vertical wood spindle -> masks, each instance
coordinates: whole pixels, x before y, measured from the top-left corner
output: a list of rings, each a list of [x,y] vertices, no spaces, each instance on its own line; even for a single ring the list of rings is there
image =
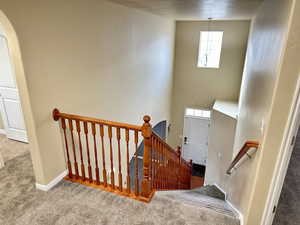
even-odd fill
[[[127,127],[125,131],[126,141],[126,156],[127,172],[127,192],[130,193],[131,191],[130,172],[130,168],[129,153],[129,130]]]
[[[99,185],[100,183],[100,177],[99,173],[98,158],[97,148],[96,137],[96,128],[95,123],[92,123],[92,131],[93,139],[94,147],[95,163],[95,168],[96,180],[96,184]]]
[[[119,189],[122,193],[123,190],[122,177],[122,172],[121,157],[120,141],[121,137],[120,133],[120,129],[118,126],[117,130],[117,134],[118,148],[118,155],[119,171],[118,177],[119,179]]]
[[[102,149],[102,159],[103,173],[103,177],[104,187],[107,187],[107,179],[106,164],[105,160],[106,160],[105,154],[104,139],[104,129],[103,125],[100,125],[100,134]]]
[[[84,182],[85,180],[85,170],[83,158],[82,145],[81,138],[81,134],[80,121],[76,120],[76,126],[78,135],[79,143],[80,156],[81,160],[81,176],[82,176],[81,178]]]
[[[67,160],[68,174],[69,178],[72,178],[72,169],[70,160],[69,149],[67,140],[66,129],[66,125],[65,120],[63,117],[61,120],[62,124],[62,128],[63,130],[65,143],[67,156]]]
[[[88,125],[86,121],[84,123],[84,130],[86,142],[87,153],[88,161],[88,171],[89,177],[89,181],[91,184],[93,180],[92,173],[91,163],[90,156],[90,151],[89,147],[88,134]]]
[[[181,183],[180,185],[181,181],[181,176],[180,178],[181,174],[181,149],[178,145],[177,151],[178,155],[178,164],[177,169],[178,167],[177,183],[179,190],[181,187]]]
[[[71,119],[68,120],[71,137],[72,143],[73,154],[74,160],[75,176],[77,180],[79,177],[79,172],[77,160],[76,153],[75,143],[74,138],[73,131],[74,127],[73,129],[73,123]]]
[[[114,171],[113,156],[112,138],[112,127],[110,126],[108,126],[109,144],[110,142],[110,156],[111,172],[111,185],[112,189],[115,189],[115,184]]]
[[[135,195],[138,196],[139,194],[139,184],[138,173],[139,175],[138,170],[138,131],[134,131],[134,135],[135,151]]]

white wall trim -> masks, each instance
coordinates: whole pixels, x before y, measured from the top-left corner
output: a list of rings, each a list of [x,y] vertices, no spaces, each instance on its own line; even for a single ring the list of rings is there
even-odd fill
[[[244,225],[244,217],[242,213],[228,200],[227,199],[225,200],[228,205],[233,209],[238,216],[240,221],[240,225]]]
[[[227,199],[227,194],[218,184],[214,183],[213,185],[217,187],[225,196],[225,200],[226,202],[235,212],[237,214],[240,221],[241,222],[240,225],[244,225],[244,218],[242,213]]]
[[[66,170],[64,171],[49,183],[46,185],[44,185],[36,183],[36,188],[43,191],[48,191],[54,187],[56,185],[68,174],[68,170]]]
[[[0,134],[2,134],[6,135],[6,133],[5,129],[0,129]]]
[[[277,159],[273,176],[269,190],[268,194],[265,208],[263,213],[262,220],[261,224],[266,225],[272,225],[275,214],[274,215],[273,211],[274,206],[277,206],[281,193],[290,160],[294,147],[294,145],[291,145],[292,139],[294,135],[296,137],[300,122],[300,79],[298,79],[296,88],[291,108],[291,112],[288,118],[287,126],[285,129],[283,141],[281,144],[281,149]]]

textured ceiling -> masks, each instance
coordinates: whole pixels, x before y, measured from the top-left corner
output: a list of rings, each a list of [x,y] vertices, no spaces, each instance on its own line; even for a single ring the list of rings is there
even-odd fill
[[[259,6],[263,0],[107,0],[109,1],[124,5],[132,8],[136,8],[140,9],[156,14],[169,17],[178,20],[204,20],[210,17],[214,19],[221,19],[225,20],[236,19],[248,19],[252,18]]]

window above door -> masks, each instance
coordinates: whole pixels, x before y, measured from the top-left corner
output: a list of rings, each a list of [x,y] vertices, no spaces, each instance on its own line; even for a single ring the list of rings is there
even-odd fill
[[[197,66],[200,68],[219,68],[222,44],[223,35],[223,31],[201,31],[200,34],[199,49]]]
[[[207,118],[209,119],[211,115],[211,111],[209,110],[196,109],[190,108],[186,108],[185,112],[185,116],[198,117],[203,118]]]

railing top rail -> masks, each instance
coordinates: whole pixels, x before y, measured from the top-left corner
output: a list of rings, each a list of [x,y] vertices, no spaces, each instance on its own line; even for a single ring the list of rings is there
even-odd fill
[[[124,123],[117,122],[113,121],[105,120],[89,117],[64,113],[61,113],[58,109],[54,109],[53,112],[53,119],[56,121],[60,119],[61,118],[74,120],[79,121],[89,122],[98,124],[103,125],[114,127],[127,129],[132,130],[141,131],[142,127],[140,126]]]
[[[231,173],[231,171],[243,157],[244,156],[246,155],[251,148],[256,148],[257,150],[259,146],[259,142],[253,141],[247,141],[243,146],[230,165],[227,171],[225,172],[230,175]]]

